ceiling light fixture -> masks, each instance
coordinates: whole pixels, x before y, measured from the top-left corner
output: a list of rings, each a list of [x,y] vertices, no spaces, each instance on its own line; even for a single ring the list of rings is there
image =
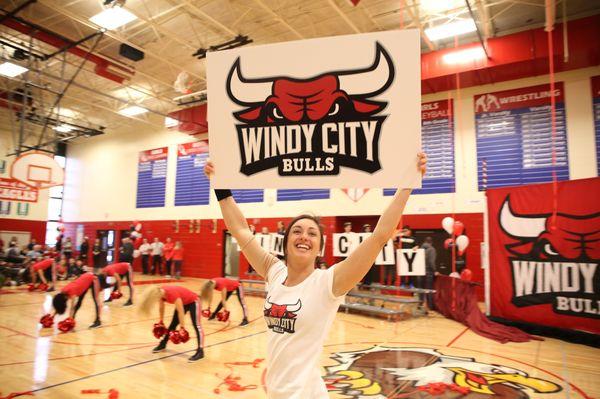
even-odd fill
[[[165,119],[164,124],[166,128],[171,128],[176,127],[179,125],[179,121],[177,119],[167,116]]]
[[[472,48],[448,53],[442,55],[442,60],[447,64],[458,64],[476,61],[481,60],[486,58],[486,54],[483,48],[479,47]]]
[[[93,23],[108,30],[113,30],[118,28],[138,18],[135,15],[121,7],[116,6],[114,7],[108,8],[88,19]]]
[[[129,117],[139,115],[148,112],[148,110],[142,107],[138,106],[131,106],[120,110],[119,113],[122,115],[127,116]]]
[[[57,126],[56,127],[55,125],[54,130],[61,133],[65,133],[69,132],[73,130],[73,127],[67,124],[62,124]]]
[[[473,19],[466,19],[445,24],[425,29],[425,33],[430,40],[435,41],[476,31],[477,28]]]
[[[8,77],[15,77],[27,71],[28,69],[19,65],[11,63],[12,62],[5,62],[1,64],[0,65],[0,75],[2,75]]]

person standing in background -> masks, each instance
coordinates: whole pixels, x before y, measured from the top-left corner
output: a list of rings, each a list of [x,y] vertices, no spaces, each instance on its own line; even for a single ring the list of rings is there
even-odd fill
[[[27,250],[30,251],[32,251],[35,245],[37,245],[37,242],[35,238],[32,238],[27,246]]]
[[[172,252],[174,248],[174,244],[172,241],[171,237],[167,237],[165,242],[163,246],[163,253],[165,260],[165,269],[166,276],[167,278],[171,278],[172,272],[172,256],[173,256]]]
[[[80,247],[79,259],[82,261],[83,265],[88,266],[88,262],[89,244],[89,238],[85,235],[83,241]]]
[[[400,240],[400,244],[402,249],[411,249],[414,251],[420,247],[416,244],[416,240],[413,234],[411,229],[409,225],[405,225],[402,230],[399,238]],[[412,277],[408,276],[401,282],[401,287],[414,288],[414,282]]]
[[[160,276],[162,273],[162,264],[163,248],[164,244],[160,241],[158,237],[155,237],[151,245],[152,263],[152,275],[156,274],[156,268]]]
[[[62,252],[68,260],[69,259],[72,257],[73,248],[73,244],[71,240],[71,237],[66,237],[64,244],[63,242]]]
[[[133,262],[133,257],[134,247],[132,241],[129,237],[126,237],[122,239],[122,245],[120,249],[120,253],[119,260],[121,262],[126,262],[130,264],[134,263]]]
[[[278,221],[277,224],[277,233],[283,235],[285,234],[285,223],[284,225],[283,221]]]
[[[436,250],[433,246],[433,238],[429,236],[425,238],[424,242],[421,246],[425,251],[425,269],[426,273],[425,276],[419,276],[417,280],[419,288],[422,288],[432,290],[434,283],[434,278],[436,271],[436,262],[437,254]],[[434,308],[433,293],[429,293],[427,294],[420,294],[421,301],[426,303],[428,309],[433,310]]]
[[[181,241],[176,241],[174,247],[172,251],[172,260],[174,265],[175,273],[175,278],[179,280],[181,277],[181,270],[183,259],[183,253],[184,253]]]
[[[94,244],[92,251],[93,259],[93,265],[95,272],[96,272],[102,268],[102,249],[101,242],[99,238],[96,238]]]
[[[373,264],[363,279],[363,283],[366,285],[370,285],[374,282],[378,280],[378,270],[377,265]],[[364,224],[362,230],[363,233],[370,233],[372,232],[371,225],[369,224]],[[391,265],[394,266],[395,268],[395,265]]]
[[[141,255],[142,271],[143,274],[146,275],[149,273],[149,259],[152,251],[151,246],[146,238],[144,238],[143,241],[142,245],[140,245],[139,250]]]

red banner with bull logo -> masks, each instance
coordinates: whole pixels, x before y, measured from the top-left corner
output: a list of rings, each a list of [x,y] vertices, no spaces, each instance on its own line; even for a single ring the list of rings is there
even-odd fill
[[[490,272],[491,312],[493,316],[515,321],[565,329],[579,330],[600,334],[600,216],[600,178],[594,178],[547,184],[487,190],[489,217],[490,245]]]

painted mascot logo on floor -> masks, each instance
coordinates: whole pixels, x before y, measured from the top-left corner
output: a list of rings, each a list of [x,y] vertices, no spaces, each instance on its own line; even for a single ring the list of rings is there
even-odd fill
[[[327,72],[309,79],[300,79],[288,77],[245,78],[241,71],[241,60],[237,59],[227,76],[227,94],[232,101],[246,108],[233,114],[241,124],[236,125],[242,162],[240,171],[248,176],[277,166],[279,175],[337,175],[341,166],[373,173],[381,168],[379,160],[379,135],[387,115],[377,115],[387,106],[387,102],[376,101],[372,99],[388,90],[394,79],[394,67],[391,57],[381,44],[377,42],[374,61],[371,66],[361,69]]]
[[[451,398],[478,399],[499,397],[505,399],[525,399],[530,397],[528,392],[547,394],[561,391],[561,386],[539,378],[531,377],[524,371],[504,366],[477,362],[472,358],[445,355],[437,350],[426,348],[399,348],[376,346],[362,351],[334,353],[331,358],[337,361],[338,365],[326,367],[328,373],[325,378],[329,391],[339,393],[353,399],[368,399],[405,398],[411,397],[447,399]],[[469,392],[464,395],[452,390],[439,396],[430,394],[418,388],[437,383],[453,384],[458,389]]]
[[[509,195],[507,196],[499,213],[499,223],[504,233],[517,242],[507,245],[506,249],[513,255],[509,259],[514,288],[512,302],[516,306],[521,307],[548,303],[552,303],[554,311],[562,314],[600,318],[598,295],[600,283],[600,275],[597,261],[600,257],[600,212],[586,215],[571,215],[562,213],[538,215],[517,214],[511,208]]]

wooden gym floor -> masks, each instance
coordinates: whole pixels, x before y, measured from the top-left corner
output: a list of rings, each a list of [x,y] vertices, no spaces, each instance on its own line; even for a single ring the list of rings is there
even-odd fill
[[[266,343],[266,326],[261,316],[262,298],[247,296],[251,324],[240,328],[241,310],[235,297],[230,299],[231,320],[227,323],[202,319],[205,335],[205,358],[195,363],[186,362],[195,349],[195,336],[187,344],[167,345],[167,351],[154,354],[150,351],[157,343],[150,330],[157,318],[143,318],[134,307],[121,307],[128,295],[128,288],[124,289],[124,298],[104,306],[102,316],[103,328],[87,330],[93,319],[93,302],[87,296],[76,319],[78,326],[74,332],[61,334],[54,330],[40,330],[39,319],[50,307],[51,295],[38,292],[29,293],[24,286],[1,289],[0,301],[0,399],[14,393],[30,391],[38,398],[109,398],[108,389],[117,389],[120,398],[265,398],[264,382]],[[432,312],[429,316],[394,322],[353,314],[338,313],[321,358],[322,372],[326,377],[332,398],[422,398],[431,397],[415,388],[429,383],[444,382],[471,387],[471,393],[464,397],[453,391],[436,397],[441,398],[600,398],[600,350],[552,339],[515,344],[500,344],[476,335],[462,325]],[[197,292],[203,280],[185,278],[179,283]],[[138,297],[150,284],[135,285]],[[166,322],[170,321],[173,308],[168,305]],[[137,274],[138,283],[152,278]],[[100,390],[100,393],[84,394],[82,390]]]

